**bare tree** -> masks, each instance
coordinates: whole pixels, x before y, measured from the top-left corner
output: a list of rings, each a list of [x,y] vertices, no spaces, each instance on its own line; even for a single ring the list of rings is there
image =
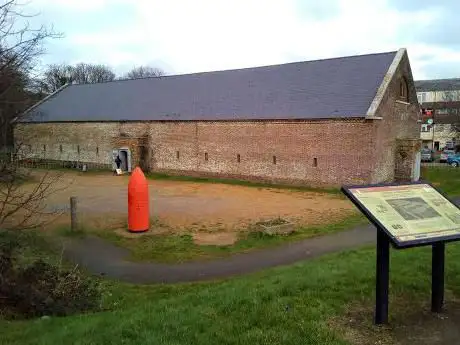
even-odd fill
[[[25,107],[29,98],[25,88],[27,82],[27,78],[21,71],[10,68],[3,68],[3,70],[0,74],[1,75],[0,82],[0,137],[0,148],[10,146],[12,145],[12,130],[11,125],[9,122],[15,114]]]
[[[19,166],[8,161],[9,157],[0,161],[0,223],[0,229],[27,229],[40,227],[55,219],[56,216],[60,214],[60,211],[48,208],[45,201],[50,195],[65,187],[58,187],[62,174],[57,172],[46,172],[41,175],[33,175],[30,170],[18,168]],[[28,184],[24,184],[24,180],[30,180],[36,178],[35,182]]]
[[[25,5],[16,0],[0,0],[0,112],[1,118],[0,125],[1,145],[11,144],[11,120],[16,117],[36,99],[31,86],[34,75],[34,69],[37,58],[43,51],[43,43],[50,38],[59,37],[60,35],[54,32],[52,28],[48,28],[44,26],[35,27],[31,27],[28,20],[36,15],[25,12]]]
[[[43,26],[35,28],[31,27],[27,19],[33,17],[33,14],[28,14],[23,11],[25,4],[21,3],[16,0],[3,0],[0,4],[0,72],[7,68],[29,70],[32,68],[36,57],[43,52],[43,42],[48,38],[58,36],[52,30]]]
[[[149,66],[137,66],[139,67],[135,67],[127,73],[126,74],[123,78],[124,79],[133,79],[151,77],[160,77],[165,75],[165,72],[161,69]]]
[[[112,69],[106,65],[98,64],[94,64],[80,63],[73,67],[72,66],[73,74],[73,81],[80,84],[87,83],[94,83],[105,82],[114,80],[116,76]]]
[[[99,64],[80,63],[76,65],[58,64],[53,64],[48,66],[41,79],[41,85],[43,92],[50,94],[66,84],[75,83],[81,84],[105,82],[114,80],[116,76],[110,67]]]
[[[43,44],[47,39],[59,37],[52,29],[43,26],[31,27],[28,21],[34,14],[25,13],[26,4],[16,0],[0,1],[0,133],[11,133],[11,123],[13,119],[19,119],[24,110],[39,98],[33,91],[34,69],[37,59],[43,51]],[[39,222],[41,217],[34,217],[43,211],[43,202],[51,188],[55,183],[56,176],[50,179],[47,173],[36,182],[24,189],[20,182],[29,174],[24,170],[18,168],[14,158],[17,154],[16,149],[20,150],[21,146],[19,142],[12,152],[2,151],[0,155],[0,229],[8,227],[12,224],[22,227],[29,226],[37,226],[36,222],[31,222],[32,218]],[[10,144],[5,141],[3,145]]]
[[[63,64],[53,64],[48,66],[47,70],[44,72],[42,77],[40,81],[40,86],[44,93],[48,94],[54,92],[66,84],[72,83],[73,79],[73,70],[72,66],[67,65]]]

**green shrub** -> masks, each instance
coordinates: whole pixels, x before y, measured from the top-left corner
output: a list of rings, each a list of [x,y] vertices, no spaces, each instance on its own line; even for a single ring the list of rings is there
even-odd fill
[[[101,290],[95,281],[85,276],[76,269],[68,270],[57,265],[38,260],[28,265],[20,265],[14,255],[19,243],[13,238],[2,236],[0,243],[0,311],[6,318],[27,318],[43,316],[63,316],[100,309],[102,296]]]

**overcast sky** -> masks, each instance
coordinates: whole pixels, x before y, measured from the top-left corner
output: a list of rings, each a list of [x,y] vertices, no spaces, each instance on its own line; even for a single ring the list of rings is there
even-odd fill
[[[415,79],[460,77],[460,22],[458,15],[460,8],[459,0],[291,0],[67,0],[31,0],[28,10],[41,13],[32,21],[54,25],[56,30],[64,33],[65,37],[46,44],[47,53],[43,58],[43,64],[64,62],[68,63],[87,62],[109,64],[120,74],[135,65],[146,64],[162,68],[169,74],[228,69],[350,55],[392,51],[404,47],[408,50]]]

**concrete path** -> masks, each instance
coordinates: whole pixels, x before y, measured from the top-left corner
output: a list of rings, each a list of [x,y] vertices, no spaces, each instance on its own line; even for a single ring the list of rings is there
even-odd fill
[[[368,244],[376,243],[376,232],[374,226],[368,225],[350,230],[287,244],[279,247],[260,250],[241,254],[237,254],[227,258],[205,262],[191,262],[180,264],[141,263],[130,262],[126,259],[129,255],[129,251],[123,248],[118,247],[97,237],[88,237],[81,240],[73,239],[68,242],[64,251],[64,256],[68,259],[86,269],[91,273],[108,277],[135,284],[160,283],[174,283],[207,280],[249,273],[276,266],[291,264],[298,261],[313,258],[325,254],[349,249]]]

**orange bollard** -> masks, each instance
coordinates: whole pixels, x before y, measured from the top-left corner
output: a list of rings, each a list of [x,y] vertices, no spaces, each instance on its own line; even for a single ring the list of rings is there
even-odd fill
[[[144,232],[149,230],[149,194],[147,181],[142,171],[139,167],[136,167],[130,178],[128,186],[128,230],[131,232]]]

